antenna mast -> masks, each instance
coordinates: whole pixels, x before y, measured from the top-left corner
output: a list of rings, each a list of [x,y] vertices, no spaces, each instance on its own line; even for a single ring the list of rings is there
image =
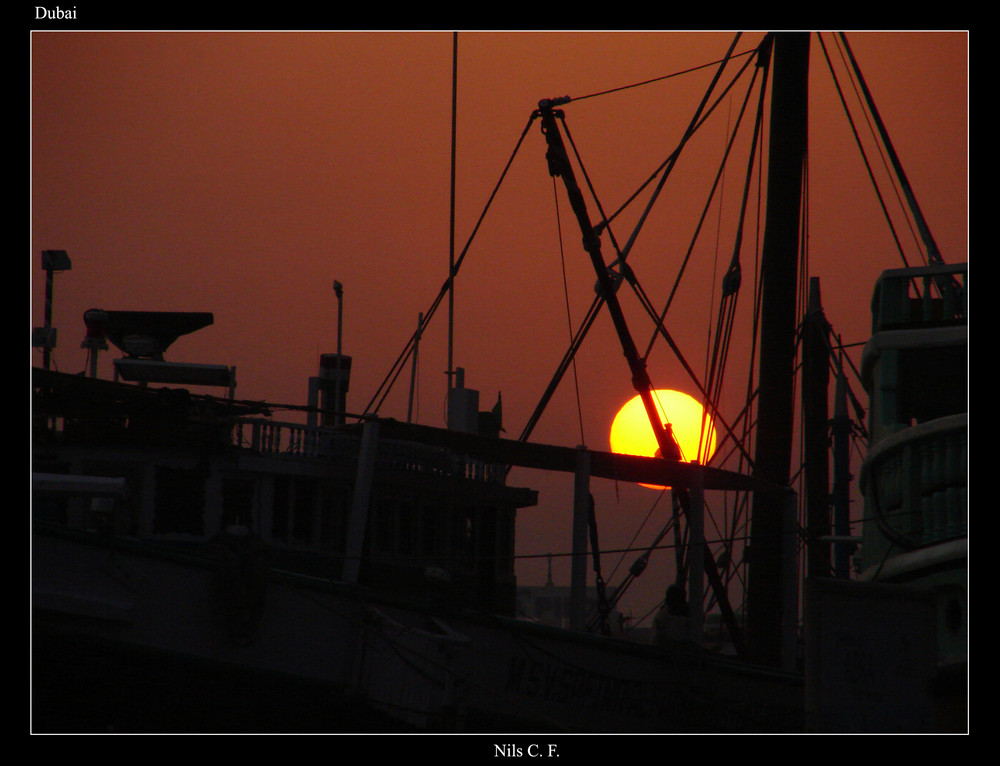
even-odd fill
[[[447,369],[448,391],[452,390],[454,369],[453,364],[454,309],[455,246],[454,242],[455,226],[455,184],[456,162],[457,75],[458,34],[456,30],[453,34],[453,65],[452,88],[452,120],[450,202],[449,261],[449,277],[448,281],[449,305],[448,334],[448,365]]]

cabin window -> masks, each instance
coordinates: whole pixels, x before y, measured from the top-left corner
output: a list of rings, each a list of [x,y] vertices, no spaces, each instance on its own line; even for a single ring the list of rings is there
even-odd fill
[[[497,526],[498,514],[495,508],[485,507],[480,510],[479,527],[476,541],[477,545],[480,577],[482,581],[492,580],[494,574],[497,570]]]
[[[441,508],[434,506],[426,506],[421,509],[420,554],[426,559],[434,559],[438,552],[438,540],[437,542],[439,518],[442,512]]]
[[[963,635],[966,630],[966,595],[964,589],[957,585],[949,584],[939,588],[936,594],[939,612],[938,619],[939,626],[944,630],[948,639],[954,639]]]
[[[204,502],[206,473],[199,470],[178,469],[160,466],[156,471],[155,509],[152,532],[161,534],[182,533],[197,535],[204,534]]]
[[[321,500],[321,523],[320,527],[321,545],[328,550],[340,551],[344,548],[346,537],[346,529],[348,502],[348,494],[344,488],[331,482],[327,482],[322,485]]]
[[[126,496],[116,502],[113,523],[115,533],[129,535],[136,534],[138,530],[138,505],[143,495],[145,468],[142,464],[112,461],[84,461],[81,465],[81,472],[87,475],[115,478],[124,478],[126,482]]]
[[[374,547],[377,552],[392,552],[394,541],[394,531],[395,517],[394,510],[390,504],[372,499],[371,516]]]
[[[454,554],[459,566],[463,568],[470,568],[474,557],[475,511],[473,507],[465,506],[457,510],[453,525],[454,545]]]
[[[68,498],[64,496],[40,494],[32,493],[31,500],[33,519],[64,525],[68,523]],[[42,473],[67,474],[72,473],[70,462],[47,462],[43,464],[34,464],[33,470]]]
[[[393,511],[396,518],[398,534],[396,551],[402,556],[414,556],[417,552],[417,516],[416,505],[411,501],[404,501],[393,505]]]
[[[295,490],[293,512],[292,533],[294,541],[298,543],[307,544],[313,542],[313,530],[316,517],[317,493],[317,484],[315,480],[305,479],[295,481]]]
[[[254,529],[253,505],[255,492],[254,481],[232,477],[223,480],[223,498],[221,524],[223,528],[232,525],[239,525]]]
[[[290,515],[290,479],[285,476],[273,476],[273,496],[271,512],[271,528],[270,533],[271,539],[278,541],[287,541]]]
[[[498,571],[507,574],[513,571],[514,539],[514,527],[512,514],[501,510],[498,514],[497,528],[498,540]]]
[[[913,421],[920,423],[967,411],[967,351],[964,347],[938,348],[929,353],[925,351],[900,350],[898,380],[907,382],[897,387],[898,409],[897,422],[909,424]]]
[[[411,499],[381,498],[373,511],[372,518],[375,550],[384,553],[407,558],[415,556],[421,551],[418,545],[420,528],[416,503]]]
[[[313,543],[316,538],[315,528],[318,512],[319,487],[317,481],[312,479],[296,479],[286,476],[275,476],[273,480],[273,496],[271,512],[271,539],[280,542],[303,544]]]

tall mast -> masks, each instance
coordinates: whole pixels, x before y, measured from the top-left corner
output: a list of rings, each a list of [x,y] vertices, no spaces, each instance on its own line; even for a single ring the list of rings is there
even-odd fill
[[[571,205],[583,235],[583,244],[594,266],[602,296],[605,300],[632,375],[632,383],[642,402],[659,449],[659,457],[670,460],[682,460],[682,455],[673,432],[662,420],[653,398],[653,389],[644,361],[638,353],[616,295],[616,290],[602,255],[600,240],[589,218],[584,198],[577,182],[556,122],[556,117],[563,115],[552,107],[561,103],[561,99],[542,101],[539,105],[542,127],[548,147],[547,156],[550,174],[563,179]],[[743,654],[743,641],[728,600],[728,596],[709,546],[702,541],[695,553],[701,562],[739,652]],[[686,490],[678,492],[686,514],[691,514],[691,498]],[[698,507],[694,511],[694,515],[700,515],[702,511],[699,491]]]
[[[458,32],[453,32],[452,51],[453,64],[452,81],[451,151],[450,200],[449,253],[448,304],[448,350],[447,369],[448,391],[452,391],[454,371],[453,361],[454,343],[454,289],[455,267],[455,215],[456,133],[457,111],[457,76],[458,54]]]
[[[830,516],[829,461],[829,415],[828,398],[830,359],[828,343],[829,326],[823,310],[818,277],[810,277],[808,305],[802,328],[802,393],[804,468],[806,487],[806,575],[811,578],[831,576],[831,549],[828,541],[831,530]]]
[[[760,332],[760,364],[755,475],[773,485],[789,486],[794,408],[794,386],[797,268],[802,180],[807,143],[807,114],[809,33],[772,33],[772,79],[767,200],[762,262],[762,302]],[[787,614],[782,561],[796,541],[788,538],[785,518],[787,498],[780,493],[757,491],[754,495],[751,525],[748,574],[747,637],[751,657],[767,665],[780,666],[783,631],[798,615]]]
[[[633,386],[641,398],[662,457],[675,460],[680,458],[680,452],[675,439],[666,429],[656,408],[652,393],[652,385],[644,363],[637,350],[616,295],[616,290],[602,256],[600,240],[589,218],[584,199],[578,184],[555,120],[562,113],[552,108],[562,99],[541,101],[539,111],[548,147],[547,155],[550,175],[563,178],[571,206],[583,234],[583,245],[591,260],[596,273],[602,296],[605,300],[632,375]]]

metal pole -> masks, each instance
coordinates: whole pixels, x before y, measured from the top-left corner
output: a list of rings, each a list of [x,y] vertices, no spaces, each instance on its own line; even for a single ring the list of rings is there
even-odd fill
[[[704,578],[707,547],[704,536],[704,484],[703,469],[698,465],[694,470],[690,490],[690,501],[687,514],[689,541],[688,590],[688,608],[690,639],[699,643],[702,639],[704,619]]]
[[[50,370],[51,350],[51,345],[50,338],[52,323],[52,310],[53,294],[54,272],[52,269],[46,269],[46,276],[45,300],[44,315],[45,339],[45,345],[43,349],[43,370]]]
[[[620,341],[624,355],[631,371],[633,386],[640,396],[659,448],[659,457],[670,460],[681,460],[680,449],[670,428],[663,423],[653,399],[652,386],[644,362],[638,354],[601,253],[600,239],[590,222],[583,196],[578,185],[555,120],[556,114],[552,107],[561,100],[540,102],[539,111],[548,147],[547,157],[550,175],[562,177],[574,212],[583,235],[584,248],[590,257],[604,298]],[[728,596],[720,580],[714,576],[716,569],[710,551],[704,551],[704,565],[712,580],[713,589],[723,611],[728,607]]]
[[[342,304],[343,292],[343,285],[338,281],[334,281],[333,290],[334,288],[338,303],[337,347],[337,353],[339,357],[342,350],[342,322],[343,308]]]
[[[616,295],[616,288],[610,277],[602,256],[600,240],[591,224],[584,199],[576,179],[555,120],[557,114],[561,117],[561,112],[554,111],[552,107],[557,101],[542,101],[539,111],[542,121],[542,127],[549,149],[547,154],[550,175],[562,177],[573,210],[583,235],[583,246],[590,257],[604,298],[632,375],[632,382],[643,404],[662,457],[675,460],[680,460],[679,448],[672,434],[667,432],[652,396],[652,384],[649,378],[645,363],[639,356]]]
[[[343,564],[343,580],[348,583],[356,583],[360,582],[364,551],[364,547],[377,454],[379,425],[378,420],[370,420],[365,423],[363,427],[355,482],[347,528],[346,554]]]
[[[43,366],[45,370],[49,370],[51,365],[51,350],[55,345],[55,332],[52,326],[52,316],[54,275],[55,271],[66,271],[72,268],[71,261],[66,251],[56,250],[43,250],[41,256],[41,265],[46,274],[45,300],[44,313]]]
[[[338,306],[337,335],[337,370],[335,380],[335,408],[333,422],[338,425],[343,424],[344,420],[343,408],[341,406],[341,386],[342,364],[342,327],[343,305],[343,287],[341,283],[335,280],[333,286],[334,291],[336,295]]]
[[[755,476],[782,488],[789,484],[794,415],[794,387],[797,273],[800,232],[799,223],[804,161],[806,155],[809,33],[773,33],[773,80],[770,125],[767,203],[762,260],[759,397]],[[785,539],[782,509],[785,502],[782,492],[755,492],[751,519],[747,602],[748,648],[753,658],[766,665],[781,665],[782,623],[798,616],[784,613],[781,593],[783,546],[795,542]]]
[[[407,417],[407,423],[412,423],[412,418],[415,382],[417,372],[417,368],[419,344],[422,332],[423,316],[422,312],[418,314],[418,327],[414,339],[412,364]]]
[[[828,326],[821,302],[819,278],[811,277],[808,309],[803,322],[802,339],[802,377],[803,431],[805,450],[807,562],[806,573],[807,577],[829,577],[831,565],[831,546],[824,540],[830,533],[829,472],[829,423],[828,400],[829,374]]]
[[[587,536],[589,521],[590,497],[590,454],[584,446],[579,446],[577,453],[577,460],[574,485],[574,503],[572,535],[571,589],[570,604],[570,628],[576,630],[584,630],[586,618],[586,570]]]
[[[452,114],[451,167],[450,194],[449,265],[449,282],[448,357],[447,380],[449,393],[453,386],[453,361],[454,297],[455,251],[454,237],[455,227],[455,176],[456,152],[457,85],[458,33],[453,32],[453,39]]]
[[[834,416],[832,424],[834,459],[833,498],[833,530],[835,542],[833,553],[834,577],[846,579],[850,576],[850,558],[856,549],[856,544],[850,540],[850,447],[851,423],[847,408],[847,381],[842,368],[836,379],[835,393]]]

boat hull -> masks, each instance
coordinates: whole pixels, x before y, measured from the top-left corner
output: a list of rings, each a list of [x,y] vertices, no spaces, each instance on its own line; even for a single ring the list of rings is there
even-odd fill
[[[271,570],[261,604],[239,613],[220,599],[220,569],[209,555],[79,531],[36,528],[34,555],[33,716],[36,731],[243,732],[398,732],[417,731],[592,733],[802,731],[802,681],[797,676],[744,665],[686,644],[654,647],[448,607],[447,602],[404,603],[367,590]]]

